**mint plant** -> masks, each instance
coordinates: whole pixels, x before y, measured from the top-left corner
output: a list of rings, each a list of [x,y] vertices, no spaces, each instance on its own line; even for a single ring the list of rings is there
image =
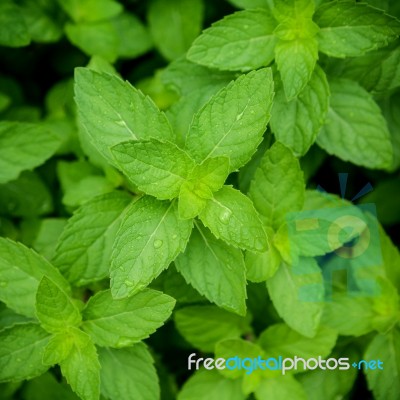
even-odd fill
[[[158,0],[142,2],[123,0],[4,0],[0,6],[0,398],[7,400],[129,400],[264,399],[327,400],[367,398],[397,400],[400,395],[400,282],[399,223],[400,179],[399,60],[400,6],[391,0],[219,0]]]

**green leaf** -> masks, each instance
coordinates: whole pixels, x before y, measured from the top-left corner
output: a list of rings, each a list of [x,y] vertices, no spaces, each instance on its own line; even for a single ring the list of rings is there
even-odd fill
[[[236,247],[253,251],[265,251],[268,247],[268,239],[264,230],[263,226],[251,200],[239,191],[228,186],[225,186],[214,194],[213,198],[207,201],[206,207],[202,210],[199,216],[204,225],[209,228],[216,237],[223,240],[227,243]]]
[[[188,175],[188,179],[180,188],[178,208],[180,217],[186,219],[195,217],[203,210],[207,203],[206,200],[212,198],[212,193],[218,190],[222,187],[229,172],[229,159],[225,157],[208,158],[202,163],[194,167]]]
[[[194,168],[195,164],[188,154],[171,142],[163,142],[156,139],[152,139],[149,141],[131,141],[118,144],[111,149],[113,155],[117,166],[129,179],[133,183],[141,190],[147,194],[154,196],[162,200],[171,200],[179,195],[180,188],[186,179],[190,171]]]
[[[193,181],[194,184],[198,186],[197,191],[201,197],[203,187],[207,187],[211,192],[215,192],[219,190],[223,185],[228,175],[229,171],[229,158],[225,157],[218,157],[214,158],[208,158],[200,164],[196,165],[190,172],[188,177],[189,181]]]
[[[182,57],[170,63],[161,73],[161,77],[164,84],[169,87],[182,96],[191,96],[192,100],[198,95],[204,96],[206,101],[210,98],[210,93],[213,94],[227,85],[232,80],[235,78],[236,74],[232,72],[213,70],[191,62],[184,57]]]
[[[31,218],[47,214],[53,211],[53,201],[52,196],[48,188],[36,172],[28,171],[24,171],[17,179],[0,185],[0,214],[5,214],[10,216]]]
[[[174,297],[177,301],[177,305],[193,303],[200,303],[202,302],[207,303],[207,300],[197,291],[189,284],[185,280],[181,274],[177,272],[174,263],[170,268],[163,273],[157,280],[153,287],[158,289],[169,295]]]
[[[313,74],[318,58],[318,41],[313,37],[309,38],[298,38],[291,40],[279,40],[275,48],[275,59],[282,81],[285,94],[288,101],[292,100],[300,94],[309,82]]]
[[[21,4],[26,25],[32,40],[36,42],[45,43],[55,42],[59,40],[63,34],[62,23],[59,18],[55,18],[57,14],[57,6],[51,2],[45,1],[40,2],[33,0],[23,0],[22,4]]]
[[[73,346],[67,358],[60,363],[61,371],[74,392],[83,400],[99,400],[100,384],[100,362],[99,364],[96,348],[88,335],[81,331],[75,328],[72,328],[71,332],[73,332]]]
[[[192,219],[199,215],[199,213],[203,210],[207,203],[206,199],[203,197],[211,197],[212,193],[208,190],[203,190],[209,188],[204,187],[201,193],[203,196],[198,195],[199,190],[194,183],[186,181],[183,184],[180,189],[178,206],[179,216],[182,219]]]
[[[115,16],[122,12],[123,8],[121,4],[114,0],[56,0],[63,9],[73,20],[77,22],[82,21],[96,21],[110,18]]]
[[[255,395],[256,400],[272,399],[277,400],[285,400],[289,398],[293,400],[307,400],[308,398],[301,384],[292,376],[288,375],[288,376],[277,377],[264,380],[261,384],[256,390]]]
[[[7,381],[20,381],[38,376],[46,371],[49,367],[42,364],[42,355],[45,347],[49,340],[49,334],[42,329],[38,324],[31,323],[16,325],[10,328],[0,331],[0,382]]]
[[[3,1],[0,7],[0,45],[4,46],[17,47],[27,46],[30,42],[30,35],[21,8],[10,1]]]
[[[256,8],[265,8],[270,9],[271,0],[228,0],[230,3],[239,8],[247,9]]]
[[[23,392],[24,400],[53,400],[56,398],[59,400],[77,400],[79,399],[72,391],[68,385],[64,382],[59,382],[55,376],[51,372],[46,372],[46,373],[34,379],[24,383]]]
[[[338,369],[332,370],[327,373],[327,371],[319,369],[300,374],[296,377],[302,385],[307,395],[307,400],[318,400],[322,399],[331,400],[335,400],[345,398],[352,389],[358,374],[358,370],[353,368],[346,370],[342,370]],[[331,358],[339,359],[344,357],[350,360],[356,360],[360,359],[360,355],[353,344],[352,344],[340,349],[340,354],[336,351],[332,353]]]
[[[384,104],[381,104],[383,114],[387,122],[391,137],[393,148],[393,163],[391,167],[393,171],[400,167],[400,135],[398,135],[400,124],[400,100],[400,95],[398,92],[387,98]]]
[[[232,72],[222,72],[217,70],[213,70],[190,62],[185,58],[181,58],[172,62],[168,66],[162,73],[162,79],[166,86],[176,92],[181,96],[178,101],[169,108],[166,113],[176,135],[177,143],[183,147],[194,115],[209,101],[208,100],[237,76]]]
[[[275,77],[276,87],[276,93],[271,114],[271,129],[277,140],[281,142],[291,149],[295,155],[300,156],[305,155],[315,140],[325,120],[329,105],[330,89],[324,72],[317,64],[309,82],[298,96],[290,101],[287,101],[280,78]]]
[[[396,328],[385,334],[381,334],[374,337],[365,351],[364,358],[368,360],[379,360],[383,362],[383,370],[375,370],[369,369],[364,372],[366,376],[369,389],[373,391],[374,397],[378,400],[394,400],[398,399],[400,392],[400,333]]]
[[[146,29],[142,23],[135,15],[125,12],[111,19],[94,22],[81,22],[77,24],[68,23],[65,28],[67,36],[71,43],[78,47],[85,53],[92,56],[100,56],[110,62],[114,62],[118,57],[131,58],[139,56],[146,52],[153,46],[149,35]]]
[[[100,376],[101,378],[101,393],[107,398],[113,400],[159,400],[159,390],[158,378],[152,357],[147,347],[143,343],[138,343],[132,347],[124,349],[119,349],[99,348],[99,359],[101,366]]]
[[[230,160],[230,170],[233,171],[247,163],[260,143],[270,117],[269,113],[272,105],[273,91],[273,83],[271,69],[263,69],[241,76],[216,94],[209,101],[195,116],[186,140],[186,148],[199,164],[209,157],[227,156]]]
[[[369,52],[363,56],[359,57],[349,58],[343,61],[343,70],[340,75],[344,78],[348,78],[356,81],[368,91],[379,96],[383,96],[387,95],[396,89],[400,87],[400,48],[397,40],[393,45],[376,51]],[[337,59],[334,65],[337,66]]]
[[[43,328],[49,332],[54,333],[65,330],[71,326],[78,326],[81,322],[81,315],[79,309],[67,293],[54,282],[45,275],[41,280],[38,287],[36,297],[36,314]]]
[[[330,81],[331,96],[329,109],[325,123],[317,139],[318,145],[328,152],[346,161],[350,161],[355,164],[373,169],[383,169],[388,168],[392,165],[393,151],[389,133],[386,122],[382,115],[381,111],[370,94],[361,87],[356,82],[344,79],[335,79]]]
[[[202,400],[206,398],[210,400],[230,399],[231,400],[245,400],[246,396],[243,393],[241,387],[241,381],[228,379],[219,374],[217,370],[198,370],[186,381],[178,395],[177,400]]]
[[[59,239],[54,260],[54,264],[64,275],[71,283],[81,286],[105,278],[108,274],[112,248],[117,232],[125,214],[127,208],[133,200],[131,196],[123,192],[116,191],[111,193],[101,196],[95,198],[78,209],[69,220],[64,230]],[[97,217],[101,214],[101,218]]]
[[[291,329],[285,324],[281,323],[270,326],[259,335],[258,343],[268,355],[273,357],[294,358],[295,356],[307,359],[321,356],[322,358],[329,355],[335,345],[337,338],[337,333],[333,330],[322,326],[317,330],[316,335],[312,338],[306,337]]]
[[[153,137],[166,140],[173,140],[173,134],[170,126],[164,114],[160,112],[150,98],[146,97],[139,91],[116,76],[103,73],[99,73],[83,68],[77,68],[75,74],[75,94],[79,117],[83,135],[88,137],[97,150],[110,162],[115,162],[109,148],[124,141],[146,139]]]
[[[298,160],[289,149],[279,142],[275,142],[262,158],[250,186],[249,195],[256,209],[259,213],[264,223],[275,230],[279,228],[285,220],[286,214],[302,208],[304,201],[305,186],[303,174]]]
[[[386,276],[395,287],[400,291],[400,268],[398,268],[400,265],[400,253],[399,249],[393,242],[389,235],[385,232],[383,228],[379,224],[380,251],[381,250],[385,272]]]
[[[61,331],[51,336],[51,337],[44,351],[42,360],[43,364],[48,365],[53,365],[58,364],[65,360],[69,355],[74,345],[74,331],[71,332],[67,327],[66,330]]]
[[[271,243],[268,249],[264,252],[253,252],[247,251],[245,254],[246,276],[247,279],[252,282],[261,282],[265,281],[274,275],[278,269],[282,260],[278,250],[275,247],[273,243]]]
[[[121,298],[129,296],[144,288],[164,270],[185,248],[193,225],[192,221],[179,219],[177,204],[173,202],[162,202],[146,195],[128,207],[124,220],[121,225],[114,245],[110,272],[111,278],[111,290],[114,298]]]
[[[385,46],[392,41],[397,38],[400,33],[400,22],[382,11],[365,4],[361,4],[350,1],[337,1],[324,4],[316,11],[314,19],[320,28],[318,36],[319,50],[327,55],[335,57],[351,57],[363,55],[365,52]]]
[[[377,287],[376,293],[362,293],[360,288],[355,289],[343,287],[341,291],[334,292],[331,301],[327,302],[325,307],[322,322],[327,325],[338,331],[340,335],[359,336],[366,334],[375,330],[379,332],[386,332],[392,328],[399,320],[400,316],[398,311],[399,297],[397,290],[386,278],[379,276],[382,272],[380,267],[372,274],[366,269],[358,271],[350,266],[347,268],[352,272],[353,280],[358,278],[362,282],[363,279],[374,279]],[[333,282],[334,289],[338,290],[337,282]],[[342,318],[345,312],[348,318]],[[366,275],[366,277],[362,275],[363,271]]]
[[[290,327],[303,335],[307,337],[314,337],[318,329],[324,306],[324,290],[322,274],[315,260],[311,258],[302,258],[296,266],[289,266],[283,263],[275,275],[267,281],[268,290],[273,303],[278,313]]]
[[[268,66],[274,58],[274,50],[277,40],[274,36],[273,33],[277,23],[270,13],[266,10],[256,9],[258,10],[247,10],[234,13],[215,23],[209,28],[204,31],[194,42],[187,55],[189,60],[209,67],[218,68],[224,70],[234,70],[247,71],[259,68],[263,66]]]
[[[17,324],[19,324],[28,322],[32,322],[34,321],[30,318],[25,317],[6,307],[5,303],[0,303],[0,331],[6,328],[9,328]]]
[[[240,250],[232,248],[224,242],[215,238],[212,234],[199,223],[195,223],[195,228],[192,233],[185,251],[175,261],[176,268],[191,285],[200,293],[220,307],[240,315],[245,315],[246,311],[246,281],[245,268],[243,256]]]
[[[286,219],[286,225],[279,230],[274,238],[275,244],[280,249],[278,243],[281,239],[288,240],[290,258],[294,260],[299,256],[312,257],[323,255],[336,251],[338,255],[345,254],[346,249],[339,250],[344,245],[354,239],[361,236],[365,230],[371,227],[376,227],[376,222],[372,222],[369,227],[367,218],[359,208],[347,202],[335,199],[331,204],[318,206],[311,204],[306,204],[303,211],[298,212],[288,213]],[[327,196],[325,201],[329,202],[331,197]],[[319,196],[323,197],[324,193]],[[287,234],[287,238],[283,237]]]
[[[159,51],[168,60],[174,60],[185,53],[193,41],[200,34],[203,17],[203,10],[204,6],[202,0],[156,0],[151,2],[148,11],[148,19],[150,32]]]
[[[32,248],[49,260],[52,260],[55,252],[57,241],[66,225],[67,221],[65,218],[48,218],[44,219],[41,219],[37,234],[32,244]]]
[[[181,335],[191,344],[200,350],[206,352],[213,352],[215,344],[221,340],[232,338],[237,338],[250,330],[248,323],[246,319],[237,315],[230,313],[215,306],[189,306],[178,310],[174,314],[174,318],[176,326]]]
[[[278,21],[285,22],[292,22],[296,21],[301,22],[305,19],[309,19],[313,16],[315,8],[314,0],[283,0],[285,1],[277,0],[265,0],[270,4],[274,6],[272,12],[275,17]]]
[[[68,293],[70,291],[68,284],[56,268],[55,268],[42,257],[32,250],[19,243],[14,242],[8,239],[0,238],[0,300],[4,302],[8,307],[23,315],[30,317],[35,317],[35,298],[39,283],[45,274],[64,290]]]
[[[73,209],[81,205],[97,196],[111,192],[118,184],[118,180],[113,182],[105,176],[103,172],[87,161],[72,161],[70,162],[62,161],[57,162],[57,174],[64,194],[62,198],[63,204]]]
[[[7,121],[2,121],[0,124],[0,183],[5,183],[17,178],[22,171],[32,169],[42,164],[55,153],[60,144],[60,138],[39,124]]]
[[[147,289],[129,298],[118,300],[113,299],[109,290],[98,292],[95,296],[91,297],[83,311],[83,317],[84,321],[82,327],[92,338],[95,343],[101,346],[112,347],[125,347],[146,338],[163,324],[169,317],[175,304],[175,300],[171,297],[155,290]]]

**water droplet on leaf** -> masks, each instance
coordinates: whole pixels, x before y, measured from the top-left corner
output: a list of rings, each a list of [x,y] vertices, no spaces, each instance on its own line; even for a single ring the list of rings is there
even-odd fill
[[[228,224],[230,218],[232,214],[233,213],[229,210],[224,210],[219,216],[219,220],[224,224]]]
[[[154,248],[158,249],[159,248],[163,245],[163,241],[159,239],[156,239],[153,244]]]
[[[126,286],[131,287],[135,286],[134,285],[134,282],[129,280],[125,280],[124,282]]]

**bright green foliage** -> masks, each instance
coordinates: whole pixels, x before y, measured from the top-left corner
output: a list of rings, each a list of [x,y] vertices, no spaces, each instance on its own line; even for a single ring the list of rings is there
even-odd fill
[[[0,331],[0,381],[17,381],[25,379],[29,379],[40,375],[46,371],[49,367],[42,364],[41,361],[44,349],[49,340],[49,334],[44,331],[39,325],[31,323],[26,324],[20,324],[10,328]]]
[[[140,190],[161,200],[169,200],[177,197],[181,186],[186,179],[188,173],[194,166],[194,161],[182,150],[172,143],[168,142],[162,142],[156,139],[148,141],[134,141],[122,143],[113,147],[112,152],[118,166]]]
[[[354,2],[338,1],[340,2],[330,2],[321,6],[317,11],[314,18],[320,29],[318,36],[319,47],[321,51],[331,56],[338,57],[360,56],[368,51],[385,46],[400,34],[400,23],[394,18],[389,16],[381,11],[371,7],[366,4],[358,4]]]
[[[106,277],[108,273],[110,258],[115,237],[124,215],[124,212],[133,200],[128,194],[121,192],[115,192],[102,196],[100,196],[87,203],[77,210],[72,218],[70,218],[59,239],[58,244],[53,262],[67,278],[70,282],[79,285],[83,285]],[[100,213],[103,218],[97,218]]]
[[[277,41],[273,34],[273,32],[277,24],[269,12],[260,10],[247,10],[232,14],[217,22],[210,28],[204,31],[202,35],[194,42],[187,55],[188,59],[194,62],[212,67],[228,70],[239,70],[246,71],[269,65],[274,57],[274,48]]]
[[[101,348],[98,350],[99,354],[99,360],[102,367],[100,372],[101,382],[101,393],[107,398],[113,400],[118,400],[123,398],[129,400],[154,400],[159,399],[159,391],[157,383],[158,379],[153,359],[147,347],[143,343],[138,343],[132,347],[123,349],[113,349]]]
[[[249,194],[264,223],[268,226],[276,230],[285,222],[285,218],[288,211],[296,211],[302,208],[304,201],[304,184],[303,175],[299,163],[290,150],[277,141],[264,155],[255,173],[249,190]]]
[[[216,343],[224,339],[233,338],[237,338],[249,330],[248,321],[243,318],[214,306],[189,306],[175,312],[175,322],[178,330],[187,341],[204,352],[212,352]]]
[[[149,50],[152,46],[151,39],[147,31],[139,19],[135,15],[125,12],[113,18],[96,22],[85,21],[76,24],[68,23],[65,28],[66,34],[71,42],[79,48],[85,53],[92,56],[99,56],[113,63],[118,58],[135,57],[141,55]]]
[[[172,139],[172,131],[164,114],[158,111],[151,99],[147,98],[139,91],[117,77],[109,74],[99,73],[86,69],[76,69],[76,100],[79,112],[82,135],[87,135],[100,154],[113,163],[110,147],[119,143],[130,140],[147,139],[154,137],[161,139]]]
[[[284,376],[281,377],[264,380],[255,392],[255,396],[257,400],[261,400],[271,398],[278,400],[284,400],[289,397],[294,400],[306,400],[307,396],[304,390],[300,384],[296,379],[291,376]]]
[[[12,1],[4,0],[0,6],[0,45],[5,46],[15,47],[19,47],[28,45],[30,41],[30,37],[27,25],[23,17],[21,18],[22,9],[15,4],[14,5]]]
[[[179,219],[176,202],[161,202],[149,196],[145,196],[128,207],[125,218],[120,227],[114,246],[110,271],[111,279],[111,288],[114,298],[122,298],[133,294],[144,288],[166,268],[185,247],[192,229],[192,221]]]
[[[196,223],[188,244],[185,250],[175,261],[175,265],[186,281],[211,301],[226,310],[235,312],[241,315],[245,315],[246,284],[245,267],[242,253],[239,249],[234,249],[222,241],[217,239],[205,228],[200,223]]]
[[[267,281],[268,290],[274,305],[278,313],[291,328],[308,337],[315,337],[322,315],[323,307],[324,291],[322,274],[316,262],[310,258],[301,258],[298,265],[290,266],[283,264],[274,276]],[[281,293],[285,293],[284,297]]]
[[[65,11],[75,22],[86,21],[91,22],[113,17],[117,15],[122,11],[122,7],[119,3],[114,0],[57,0],[60,5]]]
[[[277,45],[275,49],[275,55],[277,66],[281,76],[286,97],[289,102],[300,94],[310,80],[312,76],[318,57],[318,46],[316,38],[297,38],[292,40],[281,40]]]
[[[81,316],[78,308],[64,291],[55,283],[45,276],[44,276],[41,281],[37,290],[36,299],[36,314],[43,328],[52,333],[64,330],[69,326],[76,326],[80,324],[81,320]]]
[[[30,124],[4,121],[0,123],[0,183],[5,183],[17,178],[20,173],[25,170],[32,169],[41,164],[53,155],[61,143],[58,137],[41,126],[37,124]]]
[[[259,144],[269,119],[269,110],[272,105],[273,87],[271,69],[262,69],[242,76],[217,93],[195,116],[189,131],[185,147],[198,163],[210,157],[228,156],[230,160],[230,170],[233,171],[244,165],[250,158]]]
[[[336,342],[337,336],[335,331],[327,328],[321,327],[313,338],[306,337],[292,330],[285,324],[276,324],[271,326],[260,334],[258,341],[258,343],[270,356],[277,357],[282,356],[283,358],[296,356],[306,358],[311,358],[320,356],[325,357],[330,354]]]
[[[149,5],[148,17],[150,32],[159,50],[164,57],[169,60],[173,60],[184,54],[191,44],[201,31],[201,27],[203,14],[203,0],[155,0]]]
[[[44,275],[50,278],[61,288],[68,291],[69,287],[67,283],[58,270],[53,267],[49,262],[32,250],[20,244],[4,238],[0,238],[0,279],[1,285],[0,298],[6,305],[14,310],[18,313],[30,317],[34,317],[36,291],[37,291],[40,282]]]
[[[304,155],[315,141],[320,130],[324,123],[328,111],[330,91],[329,87],[325,74],[321,68],[317,65],[307,85],[297,98],[287,101],[279,76],[275,78],[277,82],[276,87],[276,94],[271,115],[271,128],[277,140],[289,147],[298,156]]]
[[[100,366],[96,349],[89,336],[80,330],[74,328],[71,332],[72,347],[67,358],[60,363],[61,371],[74,392],[83,400],[99,399],[100,383]]]
[[[90,334],[96,344],[103,346],[114,347],[125,347],[137,342],[147,337],[163,324],[170,315],[175,302],[171,297],[153,290],[147,289],[127,299],[119,300],[114,300],[111,296],[110,291],[103,291],[98,293],[90,299],[83,311],[83,329]]]
[[[229,186],[225,186],[214,194],[213,198],[207,201],[206,205],[199,216],[204,225],[208,227],[215,236],[222,239],[235,247],[256,251],[261,251],[266,250],[268,246],[268,242],[266,234],[258,215],[251,201],[245,195]]]
[[[389,168],[392,163],[392,147],[386,123],[379,108],[370,95],[356,83],[348,80],[340,79],[330,80],[331,97],[326,122],[318,136],[317,143],[328,152],[336,155],[345,160],[351,159],[353,163],[370,168]]]
[[[398,395],[400,389],[399,385],[400,367],[400,333],[396,328],[390,332],[386,334],[377,335],[369,344],[364,355],[368,359],[381,359],[385,360],[385,369],[383,370],[381,375],[377,376],[371,370],[366,372],[366,375],[369,387],[372,391],[377,399],[382,399],[395,400]]]
[[[222,398],[228,398],[234,400],[244,400],[245,396],[242,394],[240,381],[227,379],[222,376],[216,371],[199,370],[187,381],[179,395],[177,400],[200,400],[206,397],[210,400],[219,400]]]

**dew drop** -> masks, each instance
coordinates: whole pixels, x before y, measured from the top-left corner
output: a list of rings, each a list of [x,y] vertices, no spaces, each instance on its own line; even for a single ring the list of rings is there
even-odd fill
[[[224,210],[219,216],[219,220],[224,224],[228,224],[230,218],[232,213],[230,210]]]
[[[131,339],[127,337],[120,337],[116,344],[116,346],[117,348],[124,347],[128,346],[132,344],[132,339]]]
[[[172,237],[173,240],[177,239],[178,235],[177,237],[177,234],[173,234]]]
[[[159,239],[156,239],[153,244],[154,248],[158,249],[159,248],[163,245],[163,241]]]
[[[134,282],[129,280],[125,280],[124,282],[126,286],[131,287],[135,286],[134,285]]]

